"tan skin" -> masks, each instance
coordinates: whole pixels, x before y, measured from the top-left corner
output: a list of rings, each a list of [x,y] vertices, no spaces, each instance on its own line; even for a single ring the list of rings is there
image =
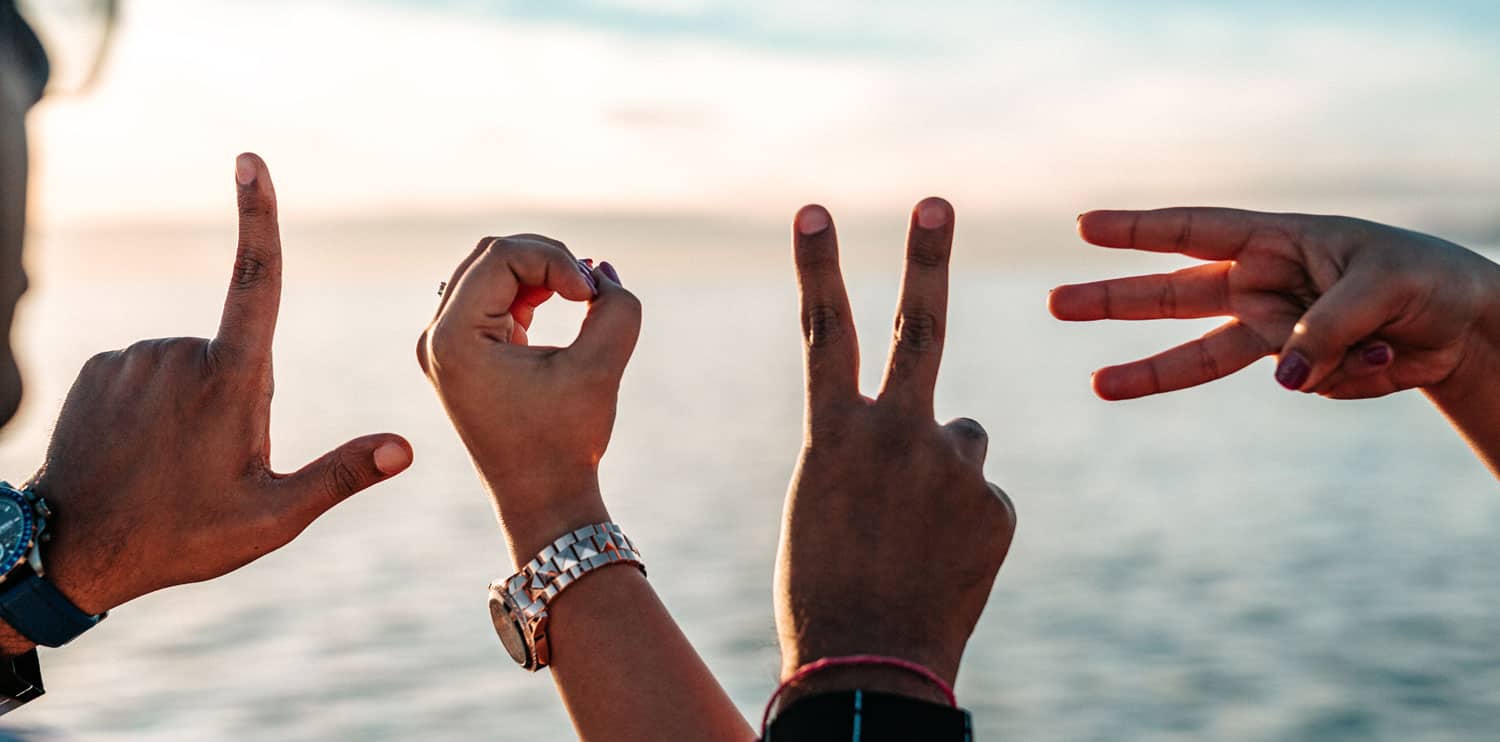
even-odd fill
[[[1270,354],[1278,356],[1277,381],[1289,389],[1340,399],[1371,398],[1413,388],[1422,389],[1469,442],[1479,457],[1500,477],[1500,266],[1465,248],[1431,236],[1347,217],[1260,213],[1227,209],[1176,208],[1151,211],[1094,211],[1079,216],[1079,230],[1085,241],[1105,247],[1179,253],[1209,262],[1167,274],[1130,277],[1059,287],[1050,296],[1051,313],[1064,320],[1197,318],[1224,316],[1232,319],[1204,337],[1136,362],[1100,369],[1094,376],[1094,388],[1103,399],[1128,399],[1190,387],[1227,376]]]
[[[804,444],[787,498],[775,580],[775,616],[782,649],[784,678],[806,663],[826,657],[874,653],[920,663],[952,685],[967,641],[981,614],[1014,535],[1016,516],[1010,498],[983,476],[988,439],[980,424],[964,417],[940,426],[933,418],[933,397],[945,337],[949,264],[953,235],[953,209],[945,200],[930,197],[914,208],[892,347],[879,394],[872,399],[859,393],[859,348],[839,264],[837,237],[828,212],[820,206],[805,206],[796,217],[794,236],[806,369],[806,420]],[[856,688],[892,692],[942,702],[944,696],[930,683],[900,669],[861,668],[820,672],[787,692],[787,702],[812,693]]]
[[[401,437],[384,433],[352,440],[292,474],[280,474],[269,469],[269,409],[273,386],[271,348],[279,307],[282,262],[274,191],[265,164],[255,155],[241,155],[236,168],[240,221],[239,242],[219,330],[214,339],[178,338],[142,341],[124,350],[98,354],[85,365],[66,400],[35,489],[53,505],[55,537],[44,550],[47,577],[82,610],[101,613],[157,589],[222,576],[288,543],[318,516],[347,497],[401,472],[413,461],[410,447]],[[18,653],[32,646],[5,626],[0,641],[6,653]]]
[[[569,530],[611,519],[600,492],[597,471],[612,432],[619,385],[640,330],[641,306],[607,263],[586,273],[562,243],[535,234],[483,240],[456,271],[435,318],[419,339],[417,355],[487,488],[517,565]],[[550,607],[551,674],[581,740],[750,740],[754,734],[640,572],[628,567],[605,567],[572,585]],[[554,295],[591,304],[575,344],[565,348],[529,346],[526,332],[538,307]]]

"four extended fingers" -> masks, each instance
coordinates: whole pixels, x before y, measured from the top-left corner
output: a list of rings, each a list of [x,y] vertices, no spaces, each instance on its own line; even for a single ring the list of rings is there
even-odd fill
[[[946,331],[949,268],[954,228],[953,208],[946,200],[934,197],[922,200],[913,210],[908,238],[905,266],[889,363],[879,397],[930,416]]]
[[[239,235],[233,270],[218,332],[212,347],[256,367],[269,365],[280,301],[282,262],[275,193],[266,165],[256,154],[244,153],[237,157],[235,172],[238,193]]]

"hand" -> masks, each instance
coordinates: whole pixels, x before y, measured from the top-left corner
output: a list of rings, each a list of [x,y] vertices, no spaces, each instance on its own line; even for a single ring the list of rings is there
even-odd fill
[[[962,418],[941,426],[933,420],[933,396],[944,339],[953,212],[945,200],[925,199],[914,211],[893,346],[879,397],[873,401],[859,393],[857,340],[838,260],[836,235],[827,212],[820,206],[803,207],[795,222],[795,255],[800,286],[807,389],[805,441],[787,499],[775,584],[776,620],[782,647],[784,677],[803,664],[828,656],[873,653],[919,662],[952,684],[967,641],[983,609],[1014,534],[1015,511],[1008,497],[982,475],[988,436],[977,422]],[[831,671],[812,676],[801,691],[854,686],[941,699],[921,681],[876,671],[854,678]]]
[[[1181,208],[1142,212],[1094,211],[1079,217],[1082,238],[1099,246],[1179,253],[1211,262],[1163,275],[1140,276],[1058,287],[1049,298],[1052,314],[1063,320],[1195,318],[1225,315],[1234,318],[1201,338],[1140,361],[1101,369],[1094,376],[1095,391],[1106,400],[1127,399],[1194,386],[1232,374],[1266,355],[1280,355],[1275,379],[1285,387],[1339,399],[1375,397],[1410,388],[1467,387],[1493,378],[1500,350],[1500,267],[1461,247],[1430,236],[1345,217],[1269,214],[1223,209]]]
[[[483,239],[455,272],[435,317],[418,341],[417,356],[488,487],[519,564],[566,531],[608,518],[598,489],[597,468],[609,442],[615,415],[619,384],[640,332],[640,302],[621,286],[613,268],[607,262],[592,270],[582,266],[562,243],[535,234]],[[536,308],[556,293],[567,300],[592,302],[575,344],[565,348],[528,346],[527,334]]]
[[[274,193],[268,172],[257,156],[245,154],[238,159],[239,244],[218,335],[213,339],[179,338],[142,341],[125,350],[98,354],[86,364],[67,397],[35,488],[56,510],[54,539],[43,549],[47,576],[83,610],[95,614],[157,589],[222,576],[288,543],[322,513],[345,498],[407,468],[413,458],[409,445],[396,435],[371,435],[348,442],[289,476],[269,470],[269,407],[272,395],[272,342],[280,299],[282,261]]]

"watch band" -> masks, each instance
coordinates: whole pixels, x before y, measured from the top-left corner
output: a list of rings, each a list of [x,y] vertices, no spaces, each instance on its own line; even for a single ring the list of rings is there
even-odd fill
[[[580,528],[563,535],[541,551],[510,578],[493,582],[490,587],[491,612],[502,641],[515,659],[526,669],[535,671],[550,664],[550,649],[547,639],[548,606],[560,593],[586,574],[600,568],[614,564],[630,564],[646,573],[639,551],[617,524],[607,522]],[[518,640],[525,644],[521,647],[511,646]]]
[[[0,617],[28,640],[43,646],[61,647],[100,622],[108,613],[91,615],[78,608],[52,584],[24,567],[11,574],[0,587]]]
[[[851,739],[863,742],[903,742],[920,739],[935,742],[973,742],[972,720],[969,713],[963,709],[900,695],[858,690],[811,695],[794,702],[776,716],[761,742],[816,742]]]
[[[12,711],[45,694],[40,670],[38,652],[33,649],[10,659],[0,659],[0,716]]]

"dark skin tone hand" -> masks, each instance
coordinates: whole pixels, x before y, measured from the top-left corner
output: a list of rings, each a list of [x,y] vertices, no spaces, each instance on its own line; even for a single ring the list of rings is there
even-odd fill
[[[288,543],[323,512],[355,493],[401,472],[413,461],[410,446],[395,434],[370,435],[348,442],[292,474],[280,474],[269,469],[269,409],[273,386],[271,348],[280,299],[282,261],[274,192],[264,163],[253,155],[242,155],[236,166],[240,220],[239,243],[219,331],[214,339],[178,338],[142,341],[124,350],[98,354],[86,364],[68,396],[34,487],[58,513],[50,524],[56,535],[43,549],[47,577],[82,610],[96,614],[158,589],[222,576]],[[0,640],[7,654],[25,651],[31,645],[5,625]]]
[[[1347,217],[1264,213],[1214,208],[1175,208],[1152,211],[1093,211],[1078,218],[1084,240],[1104,247],[1178,253],[1209,262],[1167,274],[1136,276],[1058,287],[1049,298],[1052,313],[1064,320],[1197,318],[1223,316],[1231,319],[1203,337],[1142,360],[1101,369],[1094,375],[1094,389],[1104,399],[1121,400],[1182,389],[1225,377],[1268,355],[1279,356],[1276,379],[1285,388],[1340,399],[1377,397],[1419,387],[1444,411],[1491,467],[1500,472],[1500,266],[1471,251],[1436,237]]]
[[[806,366],[806,422],[804,444],[787,500],[775,581],[776,620],[782,648],[783,677],[813,660],[840,655],[879,654],[920,663],[951,684],[1013,537],[1016,520],[1011,500],[983,475],[988,438],[980,424],[964,417],[941,426],[934,420],[933,398],[945,336],[949,265],[953,235],[953,210],[945,200],[925,199],[913,212],[894,339],[881,392],[872,400],[858,389],[859,348],[839,264],[837,238],[828,212],[819,206],[804,207],[797,215],[794,238]],[[856,688],[894,692],[941,702],[942,694],[912,673],[882,668],[855,668],[817,673],[788,691],[787,701],[815,692]]]

